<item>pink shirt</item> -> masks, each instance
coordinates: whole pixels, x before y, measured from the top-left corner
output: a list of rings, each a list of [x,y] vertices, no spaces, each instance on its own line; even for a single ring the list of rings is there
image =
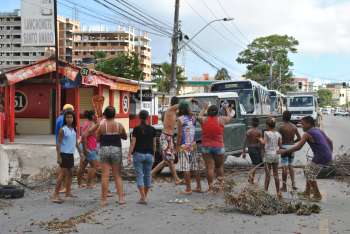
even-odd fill
[[[92,134],[87,136],[87,149],[90,150],[96,150],[97,146],[97,142],[96,135],[95,133]],[[84,122],[81,128],[81,131],[82,135],[88,134],[88,131],[90,127],[91,127],[93,123],[87,120],[87,121]]]

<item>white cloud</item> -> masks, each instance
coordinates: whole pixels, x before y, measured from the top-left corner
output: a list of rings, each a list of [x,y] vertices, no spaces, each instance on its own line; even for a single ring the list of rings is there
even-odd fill
[[[298,39],[300,43],[299,49],[301,53],[315,54],[350,54],[350,1],[320,0],[224,0],[220,0],[225,9],[236,21],[240,28],[250,39],[275,33],[291,35]],[[183,27],[189,29],[190,32],[200,28],[204,23],[193,11],[185,1],[189,2],[200,13],[209,21],[214,18],[205,6],[202,1],[205,1],[218,17],[223,17],[225,16],[217,1],[208,0],[183,0],[181,3],[181,14],[183,23]],[[171,21],[173,14],[174,0],[149,0],[149,6],[153,6],[155,12],[162,14]],[[206,39],[211,46],[213,42],[217,42],[217,38],[209,30],[200,36]],[[226,35],[232,37],[232,35],[225,31],[220,24],[214,26]],[[230,30],[237,33],[231,25]]]

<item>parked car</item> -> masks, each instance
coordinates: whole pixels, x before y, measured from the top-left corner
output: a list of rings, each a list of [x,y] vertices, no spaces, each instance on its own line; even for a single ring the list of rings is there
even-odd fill
[[[335,113],[334,111],[334,116],[349,116],[349,112],[343,111],[336,111]]]

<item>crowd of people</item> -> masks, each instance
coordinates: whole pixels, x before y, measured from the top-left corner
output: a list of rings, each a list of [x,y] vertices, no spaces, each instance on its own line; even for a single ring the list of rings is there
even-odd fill
[[[322,198],[316,179],[321,170],[329,165],[332,160],[333,143],[329,137],[320,129],[316,127],[315,120],[310,116],[306,116],[300,120],[304,134],[301,136],[296,126],[291,121],[291,111],[283,111],[283,122],[276,130],[276,121],[273,117],[269,117],[266,122],[266,127],[264,131],[259,129],[259,118],[252,118],[252,128],[247,131],[245,143],[243,149],[243,158],[246,158],[246,148],[248,148],[248,153],[254,166],[264,166],[265,170],[264,190],[268,191],[272,171],[278,199],[282,197],[282,192],[287,192],[287,181],[288,173],[290,176],[292,189],[297,191],[293,166],[294,158],[294,152],[299,150],[303,147],[305,143],[308,143],[313,153],[313,157],[306,165],[304,171],[306,179],[306,187],[304,192],[299,193],[300,196],[315,201],[320,201]],[[282,186],[280,186],[280,182],[278,170],[279,164],[281,162],[282,170]],[[254,183],[255,169],[249,179],[249,183]]]
[[[175,185],[184,185],[185,189],[180,193],[189,195],[194,192],[203,193],[200,175],[200,165],[203,160],[207,171],[208,193],[212,193],[216,182],[222,188],[224,181],[224,161],[225,157],[224,132],[224,126],[231,121],[235,114],[234,109],[229,105],[224,105],[222,110],[215,105],[205,104],[197,115],[192,112],[190,102],[183,101],[179,103],[178,98],[172,97],[170,106],[165,112],[162,120],[164,125],[160,138],[160,149],[156,149],[156,129],[147,123],[149,113],[143,109],[139,114],[140,124],[132,130],[127,160],[129,165],[133,165],[136,176],[136,182],[139,192],[139,204],[147,204],[153,177],[167,165],[170,169]],[[86,120],[82,125],[79,138],[76,126],[76,119],[73,106],[67,103],[56,122],[57,162],[59,166],[56,186],[51,198],[53,203],[63,203],[60,193],[65,193],[65,197],[74,197],[71,191],[72,177],[72,170],[74,166],[74,153],[76,148],[79,153],[80,163],[77,178],[79,187],[95,188],[96,170],[101,167],[101,206],[106,206],[108,197],[112,196],[109,187],[110,171],[114,179],[119,205],[125,204],[123,185],[121,174],[123,157],[122,152],[122,139],[127,140],[127,134],[122,124],[118,123],[115,119],[116,112],[114,107],[110,106],[106,107],[101,118],[97,118],[94,111],[86,111],[85,116]],[[281,192],[287,191],[287,178],[289,173],[292,183],[292,189],[297,190],[293,168],[294,152],[300,149],[307,142],[315,155],[305,169],[306,181],[306,189],[301,195],[308,197],[312,194],[312,199],[319,201],[322,197],[319,191],[316,178],[323,165],[327,165],[332,159],[333,144],[323,131],[315,127],[315,123],[312,117],[304,117],[301,122],[305,133],[301,137],[296,126],[290,122],[291,112],[285,111],[283,115],[283,124],[276,129],[276,121],[273,117],[269,117],[266,122],[266,130],[260,131],[258,118],[252,118],[252,127],[247,131],[242,157],[246,158],[246,147],[253,165],[265,167],[265,178],[264,189],[268,190],[272,171],[275,183],[277,196],[281,198]],[[195,137],[197,121],[201,127],[201,144],[197,145],[198,141]],[[156,151],[161,153],[162,161],[152,169]],[[278,168],[280,161],[282,165],[282,187],[279,179]],[[82,182],[83,175],[89,165],[86,185]],[[176,164],[184,179],[180,179],[176,169]],[[195,187],[192,189],[192,177],[195,177]],[[250,182],[254,184],[254,173],[250,178]],[[176,133],[176,142],[173,140]]]

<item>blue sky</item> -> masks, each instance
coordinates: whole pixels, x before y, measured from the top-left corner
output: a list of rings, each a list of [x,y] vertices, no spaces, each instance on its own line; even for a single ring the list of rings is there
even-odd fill
[[[216,1],[204,0],[182,0],[180,11],[181,26],[184,33],[190,36],[194,35],[203,25],[216,18],[221,18],[229,16],[235,18],[234,22],[217,22],[197,36],[194,41],[205,50],[205,58],[219,67],[227,66],[233,77],[238,77],[245,72],[245,67],[236,63],[235,59],[240,51],[254,38],[271,34],[287,34],[295,37],[300,43],[298,54],[291,56],[294,65],[293,70],[296,76],[321,81],[350,81],[350,73],[348,69],[350,62],[350,0],[247,0],[243,1],[237,0],[220,0]],[[95,28],[106,27],[113,29],[116,25],[85,15],[81,6],[91,9],[90,13],[110,17],[128,24],[132,24],[120,16],[101,6],[92,0],[59,0],[58,14],[71,18],[75,15],[72,7],[75,2],[77,9],[77,17],[85,27]],[[170,25],[173,18],[174,0],[129,0],[128,2],[141,7],[143,11]],[[206,73],[214,75],[216,71],[186,49],[180,53],[178,59],[180,64],[185,66],[188,77],[196,76]],[[170,39],[151,35],[153,55],[153,62],[170,61]],[[20,0],[0,0],[0,11],[10,11],[16,8],[20,8]],[[117,0],[108,0],[117,4]],[[135,25],[143,29],[142,25]]]

